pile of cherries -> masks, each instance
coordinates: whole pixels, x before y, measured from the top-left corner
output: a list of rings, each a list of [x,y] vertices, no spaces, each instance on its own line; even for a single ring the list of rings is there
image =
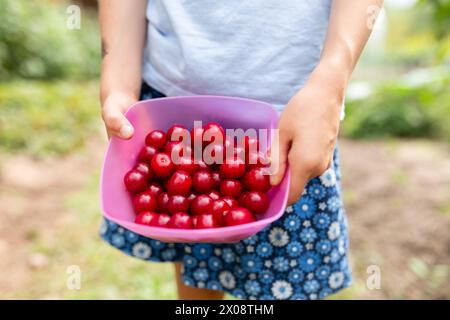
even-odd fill
[[[136,165],[124,175],[125,188],[131,193],[133,207],[136,214],[135,222],[142,225],[184,229],[200,229],[233,226],[253,222],[257,216],[264,213],[270,204],[267,194],[270,187],[267,156],[259,151],[259,140],[255,137],[245,136],[238,140],[225,136],[225,130],[217,123],[209,123],[204,126],[195,127],[189,131],[181,125],[173,125],[166,133],[160,130],[153,130],[146,136],[145,143],[138,156]],[[207,162],[205,156],[206,147],[209,151]]]

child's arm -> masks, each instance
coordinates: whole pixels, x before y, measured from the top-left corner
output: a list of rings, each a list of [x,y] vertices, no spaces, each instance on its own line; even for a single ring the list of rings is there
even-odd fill
[[[374,9],[382,7],[383,0],[333,0],[328,31],[324,49],[319,63],[304,86],[289,102],[282,114],[279,123],[280,134],[279,145],[273,147],[273,158],[274,168],[280,168],[271,178],[272,184],[278,184],[283,176],[288,162],[292,171],[291,188],[289,198],[289,204],[297,201],[309,179],[321,175],[329,166],[332,160],[334,146],[338,133],[340,121],[340,113],[348,81],[371,32],[371,25],[374,21]]]
[[[103,60],[102,64],[100,97],[102,106],[102,115],[109,136],[114,135],[126,139],[133,135],[133,128],[123,114],[128,106],[138,100],[141,83],[141,65],[143,48],[145,39],[146,25],[145,13],[148,0],[125,1],[121,0],[99,0],[99,11],[102,45]]]

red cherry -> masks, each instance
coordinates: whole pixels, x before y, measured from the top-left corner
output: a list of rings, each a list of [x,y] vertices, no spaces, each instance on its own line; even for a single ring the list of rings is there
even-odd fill
[[[224,161],[225,157],[225,153],[224,148],[222,144],[214,143],[207,145],[203,153],[204,160],[207,164],[211,165],[218,164],[222,164]]]
[[[190,192],[186,195],[186,197],[190,202],[194,199],[195,199],[197,195],[192,191]]]
[[[231,207],[225,200],[221,199],[214,201],[212,209],[212,213],[216,218],[221,225],[222,223],[223,216],[225,212],[231,209]]]
[[[156,223],[156,226],[163,227],[167,227],[169,222],[171,218],[171,216],[169,214],[165,213],[160,213],[158,219]]]
[[[149,211],[145,211],[138,214],[135,219],[135,223],[144,225],[153,226],[157,225],[157,221],[159,218],[159,214]]]
[[[141,172],[134,170],[130,170],[132,171],[127,172],[124,177],[124,183],[126,188],[129,192],[136,193],[140,192],[145,190],[147,186],[147,177],[143,174]]]
[[[194,228],[196,228],[197,222],[199,216],[191,216],[192,223]]]
[[[242,190],[242,185],[240,181],[232,179],[225,179],[227,180],[223,180],[220,184],[220,193],[224,196],[229,196],[235,198],[236,198],[241,194]]]
[[[190,191],[192,184],[192,180],[190,176],[187,172],[183,171],[177,171],[172,174],[172,175],[167,183],[166,187],[169,194],[170,195],[185,195]]]
[[[151,162],[151,168],[155,175],[159,177],[166,177],[170,176],[174,169],[174,165],[172,161],[168,155],[164,153],[157,153],[153,158]]]
[[[185,127],[178,124],[174,124],[167,132],[167,137],[168,141],[183,141],[183,140],[187,142],[187,140],[186,140],[189,135],[189,133],[187,129]]]
[[[197,163],[199,172],[201,170],[207,171],[211,171],[211,167],[208,165],[202,160],[198,160]]]
[[[196,218],[195,228],[198,229],[215,228],[220,227],[220,223],[217,221],[216,217],[212,214],[203,214],[199,216],[196,216],[197,220]]]
[[[221,195],[218,191],[214,190],[212,191],[207,195],[211,198],[211,199],[216,200],[220,199]]]
[[[221,180],[220,172],[216,171],[214,171],[211,173],[212,179],[213,177],[214,184],[213,188],[215,189],[219,189]]]
[[[173,214],[179,212],[187,212],[189,209],[190,204],[188,199],[184,196],[180,195],[171,195],[173,196],[169,196],[169,200],[167,206],[169,213]]]
[[[192,219],[190,215],[185,212],[178,212],[171,216],[168,226],[169,228],[184,229],[192,229],[193,227]]]
[[[215,183],[210,172],[203,170],[199,170],[201,171],[198,171],[193,175],[192,182],[194,190],[199,193],[207,193],[213,189]]]
[[[220,173],[222,177],[227,179],[240,178],[245,172],[245,163],[239,158],[228,158],[220,167]]]
[[[252,212],[256,214],[260,214],[265,212],[268,209],[269,205],[269,201],[268,197],[264,192],[256,191],[248,191],[250,192],[245,192],[240,196],[239,201],[239,205],[246,208]]]
[[[145,143],[147,146],[151,146],[159,150],[162,150],[166,144],[167,140],[166,134],[163,131],[159,130],[153,130],[147,135],[145,139]]]
[[[234,148],[234,158],[237,158],[243,161],[245,161],[245,158],[246,154],[244,148],[239,147],[235,147],[237,148]]]
[[[217,141],[218,138],[218,140],[223,142],[225,135],[225,131],[223,127],[219,124],[215,122],[207,123],[204,127],[204,135],[203,133],[204,139],[208,141],[206,142],[210,142]]]
[[[145,211],[155,211],[155,210],[157,206],[157,200],[155,196],[150,193],[150,192],[146,191],[141,193],[137,195],[133,198],[133,207],[136,213],[142,212]]]
[[[259,151],[259,143],[258,139],[253,137],[247,136],[245,136],[242,141],[241,144],[241,146],[243,146],[246,155],[250,154],[251,153],[255,153]]]
[[[226,136],[224,143],[224,151],[226,158],[228,158],[234,155],[234,137],[230,137]]]
[[[170,156],[173,161],[179,163],[181,158],[184,157],[191,157],[192,153],[192,150],[190,146],[186,145],[182,142],[170,142],[164,147],[164,152]]]
[[[151,183],[150,183],[147,189],[148,193],[149,191],[156,199],[163,191],[163,189],[159,183],[153,182]]]
[[[244,175],[243,182],[244,186],[249,190],[254,191],[258,191],[267,192],[270,188],[270,182],[269,175],[265,174],[267,169],[265,168],[255,168],[253,169],[252,169]]]
[[[157,208],[159,212],[168,212],[169,195],[167,192],[163,192],[158,195],[157,202],[158,203]]]
[[[192,200],[191,205],[191,213],[194,215],[198,215],[206,213],[210,213],[212,212],[213,202],[214,202],[209,196],[205,195],[199,195],[194,199]]]
[[[134,165],[134,170],[135,170],[141,173],[147,177],[147,180],[151,180],[153,178],[153,174],[152,172],[149,164],[144,162],[139,162],[135,167]]]
[[[256,221],[255,217],[248,209],[239,207],[237,208],[233,208],[227,211],[224,215],[223,219],[226,226],[232,226],[244,224]]]
[[[186,172],[191,175],[192,175],[197,171],[198,167],[198,165],[194,163],[194,160],[190,157],[183,156],[185,157],[181,157],[177,163],[175,163],[175,166],[176,170],[181,170]]]
[[[190,132],[191,142],[193,148],[197,148],[197,147],[201,148],[204,144],[203,137],[204,131],[205,131],[203,127],[193,127]]]
[[[249,170],[254,168],[267,166],[269,165],[269,161],[267,157],[261,152],[256,153],[254,152],[249,154],[247,154],[246,161],[247,169]]]
[[[232,208],[238,207],[238,201],[232,197],[228,196],[223,196],[221,199],[223,200]]]
[[[138,160],[142,162],[151,163],[152,158],[156,155],[157,151],[157,149],[151,146],[144,146],[141,150],[138,155]]]

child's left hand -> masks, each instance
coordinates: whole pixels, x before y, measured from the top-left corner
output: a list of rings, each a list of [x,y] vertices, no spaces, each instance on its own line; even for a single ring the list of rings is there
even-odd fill
[[[276,185],[282,180],[288,161],[291,172],[291,183],[288,201],[289,205],[296,202],[300,197],[307,182],[311,179],[320,175],[329,168],[333,158],[334,145],[338,135],[340,120],[340,114],[343,102],[346,82],[340,80],[339,70],[333,71],[329,68],[322,68],[318,67],[311,75],[304,87],[291,99],[282,113],[279,122],[279,140],[274,142],[272,149],[272,168],[278,168],[271,177],[271,184]]]

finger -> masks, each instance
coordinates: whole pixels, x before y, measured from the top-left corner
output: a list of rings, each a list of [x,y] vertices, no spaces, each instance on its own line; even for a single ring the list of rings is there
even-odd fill
[[[298,201],[301,196],[306,185],[309,179],[309,174],[303,165],[297,152],[293,147],[289,157],[289,161],[291,172],[291,180],[289,193],[288,198],[288,205],[292,204]]]
[[[116,108],[105,106],[103,109],[102,116],[104,121],[107,128],[108,134],[118,137],[122,139],[130,139],[133,135],[134,131],[133,127],[126,117],[125,117],[121,111]]]
[[[278,185],[282,180],[286,171],[290,140],[286,133],[279,129],[279,133],[278,137],[275,137],[270,150],[271,154],[270,153],[271,163],[271,174],[270,181],[271,185]]]

